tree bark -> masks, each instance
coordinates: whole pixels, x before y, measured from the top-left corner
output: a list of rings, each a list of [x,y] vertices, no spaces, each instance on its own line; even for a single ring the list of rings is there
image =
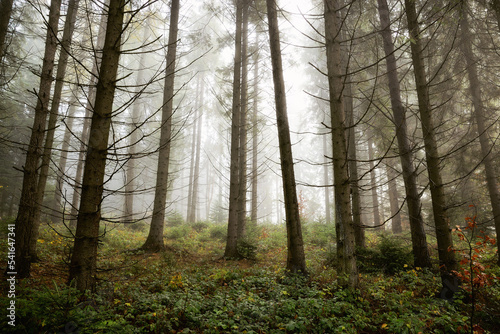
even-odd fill
[[[195,154],[197,138],[196,133],[197,135],[197,120],[199,111],[198,107],[195,111],[193,125],[193,132],[191,146],[191,154],[189,174],[188,187],[188,197],[187,210],[186,221],[189,223],[193,223],[196,218],[192,216],[195,214],[192,210],[193,200],[194,169],[195,161]]]
[[[52,101],[47,128],[43,153],[41,159],[40,173],[39,177],[35,204],[34,229],[34,237],[31,241],[31,251],[33,259],[37,259],[37,241],[39,233],[41,210],[45,193],[45,189],[49,171],[49,166],[51,159],[55,133],[64,82],[66,70],[72,38],[76,20],[76,16],[79,4],[79,0],[70,0],[68,6],[62,39],[61,46],[56,75],[56,80],[53,94]]]
[[[199,219],[198,209],[199,203],[199,194],[200,172],[200,158],[201,150],[202,124],[203,117],[204,99],[204,83],[203,78],[200,79],[199,94],[199,100],[197,109],[199,110],[197,129],[195,160],[193,175],[192,199],[191,216],[189,222],[196,222],[197,219]]]
[[[160,140],[159,155],[157,169],[157,176],[152,221],[147,239],[141,249],[151,252],[157,252],[164,249],[163,236],[167,193],[168,187],[168,176],[170,157],[170,153],[172,134],[172,124],[175,70],[176,53],[177,49],[179,10],[179,0],[172,0],[171,5],[171,12],[169,32],[169,41],[166,59],[166,66],[164,88]]]
[[[64,178],[66,174],[66,168],[68,155],[70,144],[71,137],[71,133],[73,130],[73,125],[76,112],[76,106],[78,102],[78,97],[75,92],[69,104],[69,109],[67,115],[67,123],[65,124],[66,128],[63,136],[63,140],[61,150],[61,154],[59,158],[58,167],[58,173],[56,181],[56,186],[54,194],[54,199],[53,218],[56,223],[60,222],[63,218],[65,213],[62,207],[63,190]],[[74,91],[76,92],[76,86]]]
[[[38,99],[36,104],[33,124],[24,167],[23,171],[24,175],[21,195],[16,224],[16,261],[18,278],[25,278],[29,276],[32,257],[36,255],[31,253],[33,242],[36,242],[36,231],[35,218],[38,205],[37,199],[38,179],[39,175],[38,170],[43,142],[45,134],[47,117],[49,111],[50,93],[53,77],[54,62],[57,45],[57,37],[53,34],[57,31],[60,12],[61,0],[51,0],[45,47],[39,90],[37,94]]]
[[[339,266],[339,277],[344,274],[348,276],[347,280],[340,281],[342,285],[357,289],[359,282],[356,260],[354,227],[351,209],[347,154],[345,118],[343,95],[343,87],[341,59],[341,47],[339,39],[340,26],[340,5],[337,0],[324,0],[324,14],[326,47],[330,108],[332,131],[332,139],[335,195],[336,225],[338,238],[337,243]]]
[[[472,47],[472,39],[468,19],[468,12],[469,8],[466,1],[462,3],[461,14],[461,20],[460,22],[463,42],[461,44],[464,55],[466,60],[470,91],[474,108],[474,117],[477,128],[481,150],[481,157],[485,172],[487,187],[489,193],[496,233],[498,235],[500,235],[500,192],[497,183],[497,177],[495,174],[495,169],[491,152],[491,148],[493,144],[490,140],[489,133],[489,127],[487,124],[487,115],[482,97],[481,88],[482,86],[478,76],[477,61],[475,58]],[[497,262],[500,266],[500,243],[497,242],[498,254]]]
[[[378,230],[384,230],[384,227],[381,222],[380,215],[378,195],[374,160],[373,145],[373,141],[369,136],[368,141],[368,154],[369,158],[370,178],[370,185],[372,198],[373,216],[373,222],[374,222],[373,226]]]
[[[395,234],[400,234],[402,231],[402,225],[400,211],[399,200],[398,202],[399,195],[397,187],[397,184],[396,180],[397,174],[393,167],[386,164],[386,173],[388,181],[388,188],[390,207],[391,211],[392,223],[392,232]]]
[[[129,128],[128,157],[125,168],[125,189],[124,209],[123,222],[129,224],[133,224],[135,219],[134,210],[134,192],[136,189],[136,161],[137,145],[141,139],[139,126],[141,121],[141,109],[145,106],[139,99],[145,83],[144,80],[144,67],[146,63],[147,51],[143,50],[140,58],[136,81],[136,99],[133,103]],[[149,37],[149,28],[145,27],[143,30],[143,42],[147,41]]]
[[[226,246],[224,256],[226,258],[239,258],[240,256],[237,248],[238,234],[238,208],[239,186],[239,148],[240,142],[239,138],[240,130],[241,96],[241,75],[242,53],[242,28],[243,0],[236,0],[236,22],[234,67],[233,84],[232,113],[231,130],[230,165],[230,178],[229,201],[228,229]]]
[[[450,250],[453,246],[453,244],[446,211],[446,206],[444,188],[440,171],[440,157],[438,151],[431,107],[430,103],[428,87],[422,53],[422,49],[417,14],[415,6],[415,0],[405,0],[406,14],[411,41],[411,50],[412,60],[417,91],[419,110],[423,133],[428,175],[429,179],[438,248],[439,262],[445,277],[447,272],[456,269],[457,265],[454,253]]]
[[[0,62],[2,62],[6,49],[6,43],[5,43],[8,31],[8,29],[12,13],[13,5],[13,0],[1,0],[0,5],[0,13],[2,13],[0,16]]]
[[[275,0],[267,0],[267,9],[272,67],[275,96],[277,124],[283,185],[285,207],[288,251],[287,258],[287,270],[292,273],[299,273],[306,274],[306,266],[299,211],[296,189],[291,142],[289,128],[286,99],[286,94],[283,75],[280,41],[276,4]]]
[[[247,152],[248,148],[247,141],[247,125],[248,103],[248,23],[249,19],[248,15],[249,5],[249,0],[243,0],[242,19],[242,67],[241,86],[240,119],[240,129],[239,138],[240,142],[239,155],[239,184],[238,207],[238,230],[237,228],[238,240],[244,237],[246,233],[246,218],[247,212],[246,208],[247,200]]]
[[[111,0],[108,9],[108,17],[101,69],[99,75],[96,92],[96,99],[90,131],[90,138],[87,156],[85,162],[81,197],[74,245],[69,274],[69,283],[74,282],[77,289],[81,291],[90,290],[95,290],[96,277],[97,250],[99,235],[99,229],[101,214],[101,205],[103,197],[104,180],[113,105],[119,59],[121,51],[121,41],[125,4],[125,0]]]
[[[328,158],[329,155],[327,141],[327,136],[323,134],[323,153],[324,157],[323,162],[324,166],[323,167],[323,182],[325,187],[324,190],[325,212],[325,224],[331,224],[330,195],[331,188],[330,185],[330,180],[328,170],[329,169]]]
[[[394,53],[394,46],[391,34],[389,9],[386,0],[378,0],[378,8],[381,25],[381,32],[386,59],[387,73],[389,84],[389,90],[398,147],[405,187],[405,192],[408,211],[412,242],[412,246],[414,261],[414,265],[420,267],[431,267],[431,262],[424,229],[424,224],[421,212],[421,205],[419,192],[417,186],[417,175],[415,167],[413,163],[413,155],[407,131],[406,112],[401,100],[400,86],[397,71],[396,59]]]
[[[252,127],[252,155],[251,198],[251,219],[252,223],[256,224],[258,219],[258,133],[259,135],[258,126],[258,116],[259,88],[258,84],[259,64],[259,55],[257,51],[255,54],[254,61],[253,100]]]
[[[77,166],[74,180],[72,200],[71,202],[70,225],[72,228],[76,227],[76,223],[78,212],[78,208],[80,201],[80,194],[82,182],[85,157],[89,139],[90,124],[93,107],[95,103],[96,87],[102,60],[101,54],[104,43],[106,32],[107,15],[105,9],[103,9],[99,25],[99,29],[94,51],[97,55],[91,70],[91,76],[84,115],[82,132],[80,138],[80,146]],[[106,6],[110,5],[108,0],[105,1]]]
[[[356,132],[354,126],[354,112],[351,83],[348,81],[345,88],[345,103],[346,113],[349,117],[348,144],[347,152],[348,156],[349,181],[350,185],[352,206],[352,213],[355,237],[355,243],[358,248],[366,248],[365,231],[361,214],[361,197],[359,183],[359,179],[357,159],[357,155]]]

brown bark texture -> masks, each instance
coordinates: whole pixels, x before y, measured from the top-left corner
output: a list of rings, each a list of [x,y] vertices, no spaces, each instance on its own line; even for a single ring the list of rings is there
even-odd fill
[[[457,265],[455,258],[454,252],[450,251],[453,245],[446,209],[446,205],[444,187],[440,170],[440,158],[437,147],[435,130],[424,63],[418,23],[418,17],[414,0],[405,0],[405,8],[411,42],[411,53],[418,100],[418,105],[424,140],[425,153],[428,173],[437,242],[438,246],[439,264],[444,273],[455,270]]]
[[[108,17],[101,69],[99,75],[96,91],[96,100],[93,112],[90,130],[90,139],[84,167],[81,198],[78,215],[74,244],[69,273],[69,283],[74,285],[79,291],[95,290],[97,263],[97,251],[99,236],[99,230],[101,214],[101,205],[103,197],[105,170],[108,151],[108,142],[110,131],[117,72],[121,50],[121,42],[125,0],[111,0],[108,9]]]
[[[36,105],[34,118],[29,145],[27,150],[26,159],[23,171],[24,173],[21,195],[16,223],[16,261],[18,278],[24,278],[29,276],[30,272],[31,263],[35,254],[31,254],[33,242],[36,242],[36,228],[35,223],[36,211],[38,207],[37,199],[37,195],[39,172],[38,168],[40,163],[46,127],[47,118],[49,111],[50,93],[53,80],[53,72],[55,55],[57,47],[57,38],[54,34],[57,30],[60,13],[61,0],[52,0],[50,6],[45,46],[45,51],[42,66],[39,89],[37,93],[38,100]]]
[[[173,0],[171,3],[171,13],[169,29],[169,39],[166,60],[166,66],[163,97],[162,118],[161,124],[159,154],[157,168],[157,175],[153,208],[153,215],[148,236],[144,244],[141,248],[146,251],[157,252],[164,249],[163,235],[165,222],[166,199],[167,199],[169,169],[172,132],[173,101],[174,95],[175,64],[177,53],[178,26],[180,6],[179,0]]]
[[[390,27],[390,15],[388,6],[386,0],[378,0],[378,8],[381,25],[381,33],[383,40],[384,51],[386,56],[387,75],[388,79],[391,104],[400,159],[405,187],[406,202],[408,209],[409,221],[411,233],[414,265],[420,267],[430,267],[431,263],[424,228],[424,224],[421,212],[421,205],[419,192],[417,186],[417,173],[413,161],[413,154],[407,131],[406,111],[401,100],[400,86],[397,71],[397,65],[394,53],[395,50]]]
[[[283,73],[278,22],[276,4],[275,0],[267,0],[267,9],[272,67],[275,96],[276,111],[280,157],[284,196],[286,220],[288,253],[287,256],[287,270],[292,273],[307,273],[298,204],[291,143],[287,111],[286,96]]]
[[[338,0],[324,0],[324,14],[326,49],[329,92],[332,138],[335,197],[335,214],[337,234],[337,246],[340,275],[346,277],[342,280],[341,285],[357,288],[359,281],[356,259],[354,226],[352,216],[350,197],[350,190],[348,170],[345,115],[343,97],[343,81],[341,47],[339,39],[340,23],[340,4]]]

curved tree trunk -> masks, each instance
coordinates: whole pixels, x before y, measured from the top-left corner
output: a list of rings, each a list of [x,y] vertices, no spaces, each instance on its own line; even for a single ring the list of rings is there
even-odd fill
[[[279,32],[276,5],[275,0],[267,0],[267,9],[272,67],[275,96],[277,124],[283,185],[286,220],[288,253],[286,269],[293,273],[299,273],[306,274],[306,266],[298,204],[294,171],[292,151],[287,111],[286,96],[283,74]]]
[[[81,199],[78,216],[73,252],[70,265],[69,278],[70,283],[74,282],[79,291],[95,290],[96,278],[97,251],[101,213],[101,205],[103,197],[103,187],[108,149],[108,141],[110,131],[117,72],[121,48],[122,29],[125,5],[125,0],[111,0],[108,9],[108,17],[101,69],[99,75],[96,92],[96,99],[90,131],[90,140],[84,168]]]
[[[412,241],[414,265],[420,267],[431,267],[431,261],[427,246],[424,224],[421,212],[421,205],[419,192],[417,186],[417,176],[413,160],[413,155],[407,132],[406,117],[406,112],[401,100],[400,85],[398,80],[396,59],[394,55],[394,46],[391,35],[389,9],[386,0],[378,0],[378,7],[381,26],[381,31],[386,59],[387,73],[389,84],[389,89],[397,140],[405,188],[406,200],[407,204]]]
[[[43,60],[37,104],[35,108],[35,114],[23,172],[24,174],[22,189],[16,224],[16,259],[18,278],[24,278],[29,276],[32,257],[36,255],[31,253],[33,242],[36,242],[36,231],[35,219],[38,206],[37,198],[38,180],[39,175],[38,170],[46,127],[47,116],[49,111],[50,91],[52,86],[54,62],[57,45],[57,36],[52,32],[57,32],[61,2],[60,0],[52,0],[51,2],[48,23],[44,56]]]
[[[160,137],[160,143],[155,192],[152,221],[147,239],[141,249],[152,252],[156,252],[164,249],[163,236],[167,193],[168,187],[168,175],[172,134],[172,125],[173,105],[174,89],[175,67],[177,43],[179,12],[179,0],[172,0],[169,34],[169,41],[166,60],[166,66],[162,113],[162,119]]]

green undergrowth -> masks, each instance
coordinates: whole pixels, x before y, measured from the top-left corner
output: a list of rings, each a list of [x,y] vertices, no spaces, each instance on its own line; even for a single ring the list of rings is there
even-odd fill
[[[0,321],[1,328],[21,333],[447,333],[469,333],[470,313],[469,306],[465,292],[450,302],[438,298],[441,284],[439,276],[431,270],[412,267],[408,257],[408,245],[391,237],[370,237],[370,249],[360,256],[360,289],[355,291],[338,287],[336,269],[327,262],[334,249],[331,245],[331,231],[324,226],[308,225],[305,237],[308,277],[286,275],[284,268],[286,257],[286,240],[284,227],[272,225],[251,226],[244,246],[251,256],[239,261],[226,261],[222,259],[225,235],[222,226],[208,223],[190,226],[183,224],[166,227],[165,240],[170,250],[159,254],[147,254],[127,251],[138,249],[145,239],[146,230],[107,226],[99,251],[99,281],[97,293],[84,295],[66,285],[68,255],[71,251],[71,242],[48,227],[42,230],[38,244],[42,261],[33,265],[33,277],[18,284],[16,299],[16,329],[7,326],[5,316]],[[499,327],[500,305],[500,286],[497,282],[477,292],[479,308],[475,316],[476,332],[492,332]],[[6,310],[8,300],[2,297],[0,308]],[[492,267],[489,271],[500,276],[498,268]]]

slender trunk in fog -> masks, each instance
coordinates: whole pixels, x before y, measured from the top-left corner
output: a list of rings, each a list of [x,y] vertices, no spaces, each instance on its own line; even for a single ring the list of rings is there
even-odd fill
[[[468,9],[467,2],[462,2],[461,15],[461,26],[463,43],[461,43],[462,49],[466,59],[469,84],[474,110],[474,117],[477,128],[481,150],[481,157],[485,172],[487,187],[490,199],[495,227],[497,236],[500,235],[500,192],[497,183],[498,178],[495,172],[495,166],[493,161],[492,146],[494,145],[489,136],[490,127],[487,123],[488,118],[482,98],[481,87],[482,86],[478,76],[477,60],[475,59],[472,47],[472,37],[470,31],[468,19]],[[500,266],[500,242],[497,242],[497,262]]]
[[[414,261],[414,265],[420,267],[431,267],[431,262],[429,252],[427,247],[426,236],[424,229],[424,224],[421,212],[421,204],[419,192],[417,186],[417,172],[413,162],[413,154],[408,135],[406,119],[406,111],[401,100],[400,86],[397,71],[397,65],[394,53],[394,45],[391,32],[389,10],[386,0],[378,0],[378,8],[381,25],[381,32],[386,59],[387,73],[392,111],[393,113],[393,121],[395,126],[398,148],[405,187],[405,192],[408,211],[412,242],[412,246]]]
[[[241,90],[241,80],[242,42],[242,30],[243,0],[236,0],[236,23],[235,46],[234,71],[233,78],[233,93],[232,102],[230,160],[230,176],[228,228],[226,246],[224,256],[226,258],[236,258],[240,257],[237,247],[238,235],[238,208],[239,186],[239,148],[240,142],[239,138],[240,130]]]
[[[392,232],[395,234],[400,234],[402,231],[402,224],[401,219],[399,202],[398,200],[399,196],[399,192],[398,192],[396,179],[397,177],[397,173],[393,167],[386,163],[386,173],[388,181],[388,188],[390,207],[391,211],[392,223]]]
[[[287,235],[287,245],[288,251],[286,268],[292,273],[299,273],[306,274],[306,266],[299,211],[295,180],[291,142],[287,111],[286,96],[283,74],[282,62],[279,31],[276,4],[275,0],[267,0],[267,9],[272,67],[275,96],[276,112],[282,176],[285,207]]]
[[[368,146],[369,165],[370,171],[370,185],[372,198],[373,216],[374,227],[375,226],[377,230],[384,230],[384,226],[381,225],[380,213],[379,208],[379,202],[378,198],[376,177],[375,168],[373,148],[373,142],[369,136],[367,144]]]
[[[170,154],[172,135],[172,126],[173,106],[174,90],[175,64],[177,53],[179,9],[179,0],[172,0],[167,54],[163,98],[162,117],[161,124],[159,154],[157,168],[157,175],[153,208],[153,213],[149,233],[147,238],[141,249],[151,252],[157,252],[164,249],[163,236],[168,185]]]
[[[437,242],[440,267],[443,271],[444,275],[451,270],[456,270],[457,264],[455,258],[454,252],[450,251],[453,247],[453,243],[449,226],[446,210],[445,192],[440,170],[440,158],[437,147],[435,130],[426,75],[426,71],[424,66],[417,13],[415,5],[415,0],[405,0],[406,14],[408,25],[409,34],[412,41],[411,46],[411,53],[418,100],[418,104],[423,135],[428,175],[429,179]]]
[[[247,212],[246,208],[247,200],[247,152],[248,148],[247,141],[247,124],[248,102],[248,20],[249,0],[243,0],[242,23],[242,68],[241,85],[240,118],[240,129],[239,138],[240,142],[239,157],[239,184],[238,207],[238,227],[237,229],[238,239],[244,238],[246,231],[246,218]]]
[[[253,85],[254,89],[253,98],[252,129],[252,161],[251,186],[252,184],[251,193],[251,221],[255,224],[258,219],[258,132],[258,104],[259,96],[258,98],[259,90],[258,84],[259,62],[259,56],[257,51],[254,58],[254,78]]]

